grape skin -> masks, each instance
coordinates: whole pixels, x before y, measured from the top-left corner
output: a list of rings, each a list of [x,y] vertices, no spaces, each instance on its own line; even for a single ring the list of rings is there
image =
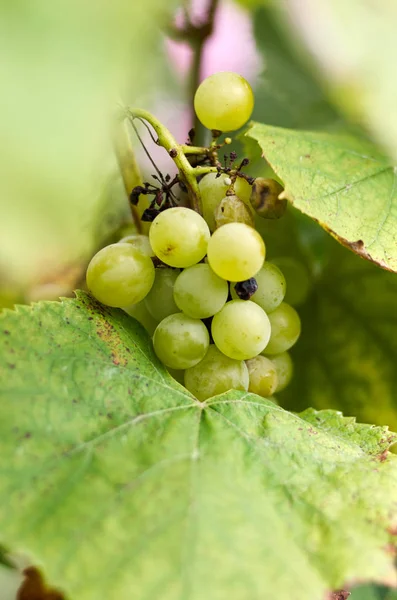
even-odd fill
[[[131,234],[133,235],[128,235],[120,239],[118,243],[128,243],[143,253],[150,257],[154,257],[154,253],[152,249],[150,244],[149,237],[145,235],[139,234]]]
[[[199,188],[201,196],[203,216],[206,221],[211,232],[216,229],[215,216],[215,211],[218,207],[220,203],[225,197],[227,192],[230,188],[230,183],[225,183],[229,178],[223,175],[217,177],[217,173],[209,173],[200,180],[199,184]],[[235,182],[234,187],[234,192],[244,203],[253,215],[254,212],[250,202],[251,190],[251,186],[244,178],[238,177]]]
[[[243,281],[255,276],[257,272],[261,269],[265,259],[265,245],[259,233],[251,227],[243,223],[229,223],[221,227],[214,232],[208,244],[207,255],[210,266],[217,275],[222,278],[231,281]]]
[[[155,270],[151,259],[128,243],[117,243],[105,247],[95,254],[88,266],[86,275],[87,287],[97,300],[108,306],[121,308],[141,301],[151,289],[155,276]]]
[[[145,300],[140,302],[123,308],[125,312],[139,322],[145,329],[150,336],[152,336],[159,322],[153,318],[146,307]]]
[[[155,271],[155,280],[151,289],[144,301],[149,312],[153,318],[159,322],[168,316],[181,311],[175,303],[173,291],[175,282],[180,272],[179,270],[168,268],[157,268]]]
[[[252,113],[254,105],[254,98],[252,90],[248,82],[238,74],[230,72],[219,72],[208,77],[199,85],[194,98],[194,106],[197,116],[203,125],[207,128],[222,131],[231,131],[236,130],[243,126],[248,120]]]
[[[265,398],[267,398],[273,394],[276,390],[278,385],[278,379],[276,367],[271,360],[263,356],[260,355],[246,361],[247,366],[249,373],[249,384],[248,391],[249,391]]]
[[[245,360],[253,358],[262,352],[266,347],[270,338],[271,330],[269,319],[265,312],[257,305],[251,301],[237,300],[232,300],[225,305],[213,318],[211,328],[212,337],[218,349],[226,355],[237,360]]]
[[[215,219],[216,229],[226,224],[236,222],[244,223],[254,228],[254,219],[251,212],[242,200],[235,195],[230,195],[223,198],[215,211]]]
[[[181,370],[192,367],[203,359],[209,347],[209,335],[206,327],[202,321],[190,317],[182,313],[177,313],[169,316],[159,323],[154,333],[153,340],[154,351],[163,364],[172,369]]]
[[[268,316],[271,324],[271,337],[264,353],[270,355],[283,353],[291,348],[295,344],[299,337],[301,330],[301,324],[299,316],[294,308],[284,302]]]
[[[156,256],[166,264],[173,267],[185,268],[193,265],[200,261],[206,254],[210,232],[208,226],[203,217],[193,210],[183,207],[173,207],[165,210],[158,215],[152,223],[149,233],[150,243],[154,251]]]
[[[194,318],[204,319],[212,316],[220,310],[225,305],[228,295],[228,285],[226,281],[217,276],[207,264],[198,264],[186,269],[180,274],[176,280],[174,288],[174,297],[176,304],[182,312]]]
[[[201,401],[234,389],[248,391],[249,378],[248,371],[246,364],[242,361],[232,359],[222,354],[216,346],[211,344],[203,360],[193,367],[185,371],[184,379],[185,387]]]
[[[275,391],[279,392],[285,389],[290,382],[292,378],[293,374],[293,362],[291,357],[288,352],[284,352],[277,355],[272,355],[271,360],[274,365],[276,369],[278,379],[278,383],[277,387]]]

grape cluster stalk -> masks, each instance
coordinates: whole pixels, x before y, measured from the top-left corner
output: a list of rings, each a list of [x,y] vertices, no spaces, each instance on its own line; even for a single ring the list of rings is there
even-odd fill
[[[293,363],[288,351],[298,340],[301,330],[300,318],[294,307],[285,302],[287,283],[282,271],[275,263],[266,261],[266,245],[254,225],[256,213],[269,218],[279,218],[286,207],[279,182],[257,178],[254,182],[231,169],[223,171],[218,166],[187,168],[179,147],[174,153],[182,171],[181,180],[189,183],[192,173],[199,174],[193,189],[199,192],[202,214],[190,207],[178,205],[155,211],[147,236],[136,233],[102,249],[92,258],[87,270],[87,287],[96,299],[109,306],[121,308],[141,323],[152,338],[155,353],[173,376],[201,401],[232,389],[248,391],[269,399],[287,386],[293,374]],[[218,132],[238,129],[249,119],[253,108],[253,94],[248,82],[235,73],[218,73],[204,80],[197,90],[194,104],[197,115],[203,125]],[[166,148],[174,142],[168,135],[163,135]]]

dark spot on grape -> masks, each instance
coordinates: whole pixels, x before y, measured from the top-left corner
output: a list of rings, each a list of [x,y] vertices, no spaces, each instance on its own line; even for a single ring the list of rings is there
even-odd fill
[[[258,286],[257,282],[255,278],[251,278],[242,282],[238,282],[234,287],[236,293],[239,298],[243,300],[249,300],[257,290]]]

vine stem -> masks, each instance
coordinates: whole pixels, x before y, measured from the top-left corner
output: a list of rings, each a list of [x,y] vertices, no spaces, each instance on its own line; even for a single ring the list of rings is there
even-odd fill
[[[126,108],[126,116],[132,120],[136,118],[142,119],[151,125],[158,137],[157,144],[163,147],[174,161],[179,171],[180,178],[187,187],[189,199],[191,203],[192,208],[202,215],[200,193],[197,181],[197,176],[203,173],[197,171],[189,162],[184,152],[184,146],[178,144],[173,136],[166,127],[149,112],[142,109]]]
[[[128,199],[134,186],[142,185],[142,178],[131,143],[126,123],[117,123],[113,135],[113,143],[117,161],[123,181],[124,186]],[[138,233],[142,233],[142,225],[137,207],[130,204],[133,221]]]

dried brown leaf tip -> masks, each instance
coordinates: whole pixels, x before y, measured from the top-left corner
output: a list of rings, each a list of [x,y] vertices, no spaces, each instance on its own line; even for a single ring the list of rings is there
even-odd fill
[[[64,600],[64,596],[59,591],[49,587],[45,583],[43,577],[38,569],[34,567],[30,567],[23,570],[24,579],[18,591],[16,600]]]

